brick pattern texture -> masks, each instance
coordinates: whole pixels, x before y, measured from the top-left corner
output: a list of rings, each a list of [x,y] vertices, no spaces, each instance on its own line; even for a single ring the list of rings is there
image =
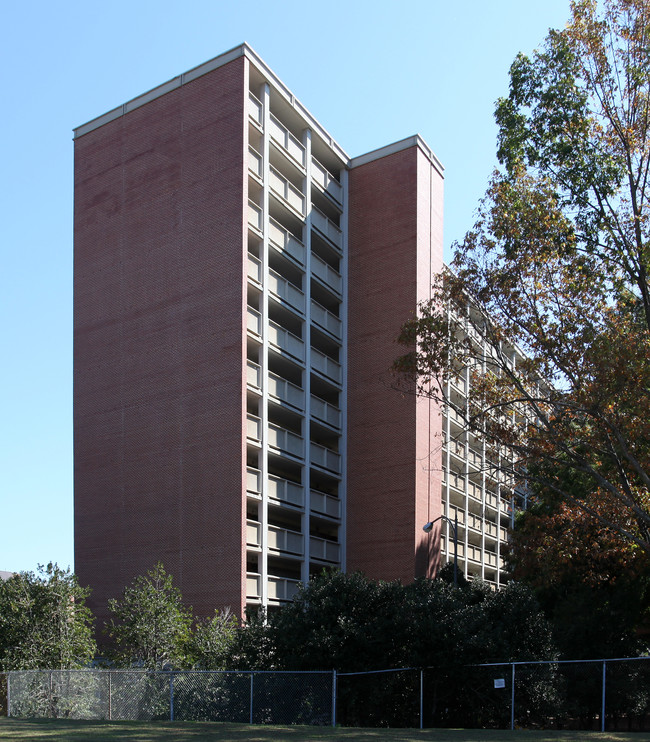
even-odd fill
[[[216,607],[229,606],[241,616],[245,591],[245,340],[245,288],[246,120],[247,62],[241,57],[75,140],[74,426],[75,435],[75,568],[81,582],[94,590],[89,604],[103,623],[109,597],[118,597],[124,586],[160,559],[197,615],[211,615]]]
[[[430,298],[431,276],[442,268],[442,177],[416,145],[351,169],[349,176],[349,256],[348,365],[347,570],[361,570],[373,578],[411,580],[416,576],[434,573],[438,559],[437,538],[423,534],[422,525],[440,514],[441,474],[441,416],[433,403],[397,392],[390,368],[397,356],[405,351],[396,342],[402,324],[414,312],[419,301]]]

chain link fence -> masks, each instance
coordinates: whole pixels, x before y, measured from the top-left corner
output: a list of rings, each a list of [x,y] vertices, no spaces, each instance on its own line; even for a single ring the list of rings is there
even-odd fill
[[[339,725],[361,727],[401,727],[532,728],[615,731],[650,731],[650,657],[605,660],[499,663],[467,667],[407,668],[359,673],[252,671],[185,671],[155,672],[128,670],[15,671],[0,675],[0,714],[23,717],[76,718],[84,719],[216,721],[256,724]]]
[[[125,670],[60,670],[56,671],[13,671],[7,674],[7,706],[9,716],[119,720],[145,720],[223,721],[256,724],[331,724],[333,717],[333,672],[272,672],[188,671],[156,672]]]
[[[499,663],[466,667],[406,668],[395,671],[338,674],[337,721],[344,726],[458,727],[507,729],[524,728],[608,731],[650,731],[650,657],[607,659],[609,660]]]

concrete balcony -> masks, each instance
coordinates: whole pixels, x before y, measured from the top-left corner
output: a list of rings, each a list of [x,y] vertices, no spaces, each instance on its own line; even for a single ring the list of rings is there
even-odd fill
[[[271,475],[268,479],[268,492],[269,498],[279,502],[302,508],[304,505],[304,491],[301,485],[276,476]]]
[[[300,436],[286,429],[274,424],[269,424],[268,429],[268,445],[282,452],[298,458],[303,458],[303,438]]]
[[[336,225],[322,212],[314,206],[312,206],[311,217],[313,227],[335,247],[341,252],[343,248],[343,235],[341,229]]]
[[[252,201],[249,200],[248,205],[248,225],[261,234],[263,230],[263,213],[260,207]]]
[[[260,548],[261,544],[261,525],[258,521],[247,520],[246,525],[246,540],[247,546],[255,548]]]
[[[318,188],[322,192],[328,195],[338,206],[342,208],[343,200],[343,188],[339,182],[329,172],[322,164],[312,157],[312,181]]]
[[[314,490],[310,490],[310,508],[311,512],[327,516],[336,519],[340,519],[341,515],[341,502],[339,498],[331,495]]]
[[[310,441],[310,463],[336,473],[341,473],[341,455],[322,445]]]
[[[311,263],[311,268],[313,275],[319,279],[322,283],[339,296],[342,294],[342,278],[340,274],[316,254],[312,252]]]
[[[261,441],[261,419],[258,417],[249,413],[247,416],[247,439],[251,441],[255,442],[259,444]]]
[[[256,602],[260,600],[261,596],[261,575],[256,573],[246,572],[246,594],[247,600]]]
[[[341,340],[342,334],[342,325],[341,320],[315,301],[311,300],[311,320],[321,328],[336,338]]]
[[[258,258],[250,253],[246,254],[248,259],[247,264],[247,277],[257,284],[262,285],[262,263]]]
[[[254,94],[249,92],[248,110],[249,118],[261,129],[263,125],[263,104]]]
[[[310,539],[310,558],[328,562],[339,563],[340,561],[340,545],[337,543],[330,540],[312,536]]]
[[[302,242],[275,220],[271,218],[269,221],[269,235],[270,245],[278,251],[289,256],[301,265],[305,265],[305,248]]]
[[[341,413],[340,409],[313,395],[311,395],[311,416],[335,428],[340,429],[341,425]]]
[[[259,392],[261,391],[261,367],[252,361],[247,360],[247,385],[249,388]]]
[[[247,493],[256,497],[260,497],[261,495],[262,487],[261,472],[257,469],[253,467],[247,467],[246,481]]]
[[[250,307],[247,307],[247,327],[248,333],[254,335],[257,339],[261,338],[262,332],[262,327],[261,314],[256,310]]]
[[[340,364],[336,361],[320,351],[312,347],[311,352],[311,365],[313,369],[334,382],[339,386],[342,382],[342,369]]]
[[[304,402],[305,394],[303,389],[275,374],[271,373],[268,378],[268,387],[269,395],[290,406],[302,411],[304,408]]]
[[[290,306],[301,314],[305,313],[305,300],[304,293],[293,284],[273,270],[269,270],[269,290],[280,300]]]
[[[304,341],[276,323],[271,321],[269,324],[269,342],[281,352],[288,354],[300,361],[304,362],[305,358],[305,350]]]
[[[274,526],[269,526],[267,530],[268,547],[269,551],[273,551],[282,554],[288,554],[298,556],[304,555],[304,538],[302,534],[298,532]]]
[[[261,154],[251,146],[249,146],[249,150],[248,165],[249,173],[253,175],[258,181],[262,182],[263,178],[263,159]]]
[[[281,152],[291,161],[302,170],[304,171],[306,164],[306,152],[304,146],[275,116],[271,115],[269,128],[272,141]]]
[[[277,170],[271,166],[269,170],[269,182],[272,192],[282,203],[301,217],[305,217],[305,198],[301,191],[295,186]]]
[[[291,601],[298,591],[299,581],[291,579],[278,577],[269,575],[268,580],[268,597],[270,601],[279,602],[286,602]]]

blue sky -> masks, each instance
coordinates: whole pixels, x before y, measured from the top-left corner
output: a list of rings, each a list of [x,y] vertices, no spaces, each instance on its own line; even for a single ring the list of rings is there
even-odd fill
[[[507,92],[509,66],[519,50],[528,53],[541,44],[549,27],[563,27],[569,15],[568,0],[410,0],[331,0],[325,4],[304,0],[187,0],[183,3],[154,0],[96,2],[4,1],[0,15],[0,76],[2,83],[0,211],[0,314],[2,320],[4,360],[0,364],[0,570],[34,570],[38,564],[56,560],[61,567],[73,566],[72,389],[72,128],[81,124],[246,40],[352,157],[416,133],[422,135],[445,166],[445,250],[468,229],[495,162],[494,101]]]

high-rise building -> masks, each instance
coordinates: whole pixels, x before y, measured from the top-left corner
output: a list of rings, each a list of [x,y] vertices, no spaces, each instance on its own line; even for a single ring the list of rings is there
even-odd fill
[[[389,368],[401,350],[396,342],[401,325],[430,294],[432,275],[442,270],[442,166],[418,135],[355,158],[348,155],[250,48],[244,44],[75,129],[75,568],[81,582],[93,588],[91,607],[104,619],[107,600],[161,560],[198,615],[227,605],[240,616],[247,605],[276,606],[293,597],[297,584],[325,567],[364,571],[370,577],[408,581],[437,569],[440,543],[444,561],[454,558],[448,523],[443,520],[442,539],[424,533],[421,526],[441,515],[458,516],[459,569],[498,585],[508,512],[497,480],[488,479],[482,451],[432,401],[396,392]],[[452,392],[466,394],[467,377]]]

